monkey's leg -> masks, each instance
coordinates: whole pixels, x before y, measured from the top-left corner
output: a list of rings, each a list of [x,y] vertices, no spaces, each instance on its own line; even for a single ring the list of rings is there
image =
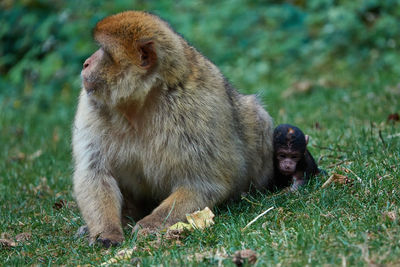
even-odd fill
[[[209,205],[210,209],[214,203],[211,199],[205,200],[206,198],[199,192],[186,188],[180,187],[167,198],[149,215],[140,220],[135,227],[134,231],[139,229],[141,227],[151,231],[161,230],[162,229],[170,226],[179,221],[185,220],[186,214],[191,213],[199,209],[204,208]]]
[[[116,245],[124,240],[121,224],[121,203],[122,197],[117,184],[113,177],[105,174],[96,174],[86,171],[76,171],[74,175],[74,190],[77,202],[89,230],[89,241],[92,245],[96,240],[101,242],[105,246]]]

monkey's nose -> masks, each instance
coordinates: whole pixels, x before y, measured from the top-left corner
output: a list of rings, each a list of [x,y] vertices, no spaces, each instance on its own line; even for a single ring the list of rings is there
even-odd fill
[[[89,59],[86,59],[84,63],[83,64],[83,69],[86,69],[89,65]]]

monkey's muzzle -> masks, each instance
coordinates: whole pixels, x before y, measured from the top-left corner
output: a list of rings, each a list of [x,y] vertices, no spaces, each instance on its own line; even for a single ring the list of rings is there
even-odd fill
[[[91,82],[87,79],[83,78],[82,80],[83,86],[86,91],[88,95],[92,95],[96,90],[96,88],[95,83]]]

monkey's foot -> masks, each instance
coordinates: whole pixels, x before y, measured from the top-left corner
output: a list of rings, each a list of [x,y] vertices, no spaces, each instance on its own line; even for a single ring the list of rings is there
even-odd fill
[[[122,231],[121,233],[117,232],[118,233],[108,233],[110,234],[103,233],[101,234],[96,237],[91,237],[89,243],[89,245],[93,245],[96,243],[101,245],[105,247],[106,248],[108,248],[112,246],[117,246],[121,244],[124,240],[124,237]]]
[[[305,179],[299,178],[298,178],[294,176],[293,178],[293,182],[291,186],[290,187],[290,191],[293,192],[298,190],[305,185],[307,181]]]

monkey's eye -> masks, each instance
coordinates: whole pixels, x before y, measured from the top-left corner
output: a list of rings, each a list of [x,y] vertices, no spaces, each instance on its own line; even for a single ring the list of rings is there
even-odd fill
[[[103,47],[100,48],[103,50],[104,56],[108,59],[113,62],[114,60],[113,61],[113,57],[111,53],[111,52]]]
[[[281,160],[286,158],[286,155],[284,154],[279,154],[278,153],[277,158]]]
[[[294,160],[300,160],[301,157],[299,155],[295,155],[290,157]]]

